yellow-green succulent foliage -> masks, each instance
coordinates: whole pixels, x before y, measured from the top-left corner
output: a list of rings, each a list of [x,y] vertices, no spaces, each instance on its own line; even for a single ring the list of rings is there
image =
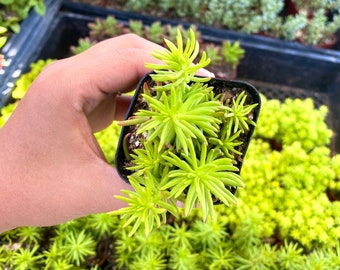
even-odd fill
[[[169,216],[168,223],[146,236],[143,230],[137,231],[135,235],[129,236],[132,226],[124,227],[119,217],[106,214],[91,215],[56,226],[44,228],[23,227],[0,234],[0,264],[6,269],[103,269],[111,264],[114,269],[281,269],[340,269],[340,155],[331,156],[329,145],[332,133],[325,123],[327,111],[326,106],[316,107],[311,99],[289,99],[282,101],[262,98],[262,110],[253,139],[250,145],[242,168],[241,175],[246,187],[237,191],[238,205],[227,207],[223,205],[216,206],[216,218],[202,222],[202,213],[197,209],[188,219],[181,216],[176,220]],[[114,124],[106,130],[96,135],[109,161],[114,156],[114,143],[118,138],[118,127]],[[23,89],[17,89],[16,93],[26,90],[34,77],[46,62],[41,61],[32,66],[32,72],[22,76],[18,84]],[[11,104],[2,109],[0,122],[4,123],[15,106]]]
[[[127,202],[129,206],[114,212],[126,220],[126,225],[133,224],[131,235],[140,227],[144,227],[146,234],[150,233],[154,228],[166,223],[169,214],[177,217],[180,212],[185,216],[190,216],[193,209],[200,207],[203,221],[214,216],[214,201],[218,200],[223,204],[228,205],[236,203],[237,199],[229,187],[244,187],[237,165],[237,156],[245,154],[237,150],[246,140],[241,138],[241,134],[245,136],[249,133],[257,118],[255,108],[260,105],[251,103],[242,85],[228,88],[211,86],[207,83],[211,78],[195,76],[198,71],[208,65],[210,61],[203,50],[201,57],[197,58],[200,51],[198,42],[192,29],[188,39],[184,40],[179,29],[176,44],[165,38],[166,50],[156,50],[151,54],[162,63],[147,63],[146,67],[154,71],[150,76],[155,85],[143,83],[140,94],[146,104],[147,109],[140,109],[120,124],[128,126],[138,134],[143,134],[144,138],[140,140],[141,148],[131,151],[131,155],[127,152],[126,159],[128,163],[127,170],[132,171],[127,177],[134,190],[125,190],[121,192],[125,195],[116,197]],[[183,206],[178,208],[178,202],[182,202]]]

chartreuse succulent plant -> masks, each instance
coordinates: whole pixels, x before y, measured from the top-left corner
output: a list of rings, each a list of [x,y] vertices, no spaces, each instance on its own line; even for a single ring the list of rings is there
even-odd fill
[[[240,60],[244,57],[245,51],[240,45],[240,42],[238,41],[232,43],[229,41],[225,41],[222,45],[222,55],[224,59],[225,62],[230,63],[233,68],[234,68],[238,65]]]
[[[195,37],[194,32],[190,31],[190,37],[184,42],[180,30],[178,30],[177,44],[165,39],[168,49],[154,51],[151,55],[162,61],[161,64],[147,63],[146,66],[155,72],[150,75],[153,85],[146,82],[142,85],[141,98],[146,104],[144,108],[136,110],[131,117],[119,124],[136,127],[135,134],[128,133],[124,138],[125,155],[129,163],[126,167],[131,172],[127,178],[135,190],[122,191],[126,196],[117,197],[129,203],[128,207],[116,211],[125,221],[126,226],[133,224],[131,235],[141,226],[145,228],[146,234],[167,221],[167,213],[177,216],[181,212],[175,201],[181,201],[184,205],[183,216],[189,216],[193,209],[200,206],[203,220],[214,216],[214,203],[218,200],[226,205],[238,201],[230,188],[244,186],[239,173],[235,156],[243,154],[235,148],[243,143],[239,134],[249,132],[249,126],[255,126],[255,122],[249,118],[257,104],[246,104],[247,94],[243,91],[234,95],[221,92],[215,93],[214,87],[207,84],[210,78],[196,76],[197,71],[210,63],[204,51],[198,61],[194,62],[199,54],[199,44]],[[130,137],[140,137],[138,143],[142,146],[133,151],[129,145]]]

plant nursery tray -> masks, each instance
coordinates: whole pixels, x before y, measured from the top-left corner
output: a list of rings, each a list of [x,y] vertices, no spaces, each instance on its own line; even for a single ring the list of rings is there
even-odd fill
[[[325,55],[329,55],[337,57],[340,57],[340,30],[336,32],[337,41],[332,49],[326,49],[302,44],[297,42],[289,41],[283,41],[279,39],[262,35],[250,34],[219,28],[216,28],[199,24],[196,25],[203,35],[222,38],[226,37],[226,39],[233,40],[238,40],[248,42],[259,43],[268,45],[286,50],[286,49],[310,52]],[[128,21],[129,19],[140,20],[147,24],[150,24],[155,21],[160,21],[164,24],[169,24],[174,25],[181,24],[186,27],[190,27],[191,23],[180,20],[175,20],[159,17],[148,16],[137,13],[110,9],[103,7],[87,5],[70,1],[64,0],[63,5],[63,9],[73,12],[93,16],[101,17],[109,15],[113,15],[123,20]]]
[[[336,134],[340,133],[340,107],[338,103],[340,99],[340,51],[314,48],[290,42],[285,42],[264,37],[245,34],[198,25],[198,29],[205,41],[219,44],[225,40],[239,41],[246,52],[238,68],[238,79],[249,82],[255,86],[258,90],[269,98],[276,98],[282,100],[289,97],[294,98],[312,98],[317,106],[327,105],[330,111],[327,120],[335,135],[332,144],[332,149],[340,154],[340,137]],[[51,8],[43,19],[37,20],[29,19],[19,34],[9,41],[3,52],[8,59],[9,52],[17,51],[16,59],[12,56],[10,69],[6,69],[4,74],[0,74],[0,107],[9,102],[11,91],[17,75],[28,70],[31,63],[39,59],[56,58],[61,58],[69,56],[69,49],[71,45],[76,45],[79,38],[88,35],[87,24],[97,18],[104,18],[111,14],[120,22],[128,25],[129,19],[140,20],[146,25],[159,21],[173,25],[181,24],[185,27],[191,25],[182,22],[159,19],[131,13],[67,2],[52,1]]]

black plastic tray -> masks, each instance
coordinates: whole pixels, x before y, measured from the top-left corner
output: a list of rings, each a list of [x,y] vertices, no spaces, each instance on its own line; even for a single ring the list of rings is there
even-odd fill
[[[340,57],[340,30],[336,32],[337,42],[333,49],[329,49],[319,48],[314,46],[304,45],[300,43],[292,41],[285,41],[267,36],[243,33],[225,29],[212,27],[201,24],[196,24],[196,25],[203,35],[203,37],[207,35],[211,37],[226,38],[232,40],[238,40],[242,42],[248,42],[264,44],[277,48],[309,52],[324,55],[328,55],[336,57]],[[181,20],[177,20],[167,19],[162,17],[148,16],[138,13],[110,9],[103,7],[86,5],[79,3],[75,3],[71,1],[64,0],[62,10],[93,16],[102,17],[109,15],[113,15],[122,20],[128,21],[130,19],[142,20],[145,24],[150,24],[155,21],[160,21],[164,24],[176,25],[179,23],[188,28],[192,23]]]

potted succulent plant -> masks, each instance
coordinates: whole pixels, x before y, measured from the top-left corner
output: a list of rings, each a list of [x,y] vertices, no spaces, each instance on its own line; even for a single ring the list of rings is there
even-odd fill
[[[248,83],[196,76],[197,71],[210,63],[204,51],[197,64],[193,63],[199,52],[199,45],[192,30],[184,46],[180,31],[178,31],[177,45],[165,39],[168,49],[164,51],[155,51],[153,55],[165,64],[145,64],[154,72],[145,76],[138,86],[126,119],[120,123],[123,127],[117,152],[115,164],[121,176],[133,186],[134,191],[122,191],[127,195],[118,197],[128,202],[129,206],[117,211],[128,225],[134,223],[131,233],[132,235],[143,223],[147,234],[151,231],[156,223],[158,227],[162,222],[166,222],[167,212],[177,217],[179,210],[177,201],[184,203],[184,216],[189,215],[194,208],[201,206],[203,221],[214,214],[214,204],[221,203],[228,205],[236,202],[235,192],[236,188],[244,185],[239,174],[247,147],[253,132],[260,108],[260,98],[255,88]]]

